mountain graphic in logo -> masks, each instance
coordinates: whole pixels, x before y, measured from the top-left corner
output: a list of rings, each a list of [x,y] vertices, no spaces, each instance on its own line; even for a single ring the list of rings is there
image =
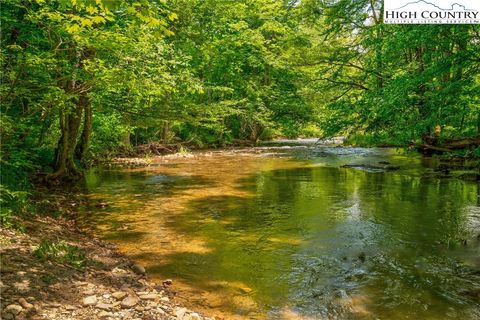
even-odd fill
[[[435,4],[428,1],[423,0],[419,0],[417,1],[413,1],[406,4],[394,10],[399,10],[404,9],[410,6],[415,6],[415,9],[426,9],[424,10],[432,9],[436,8],[435,9],[443,11],[477,11],[472,9],[467,9],[466,6],[456,2],[452,4],[447,8],[443,8]]]
[[[480,24],[480,0],[384,0],[384,22],[388,24],[476,24]]]

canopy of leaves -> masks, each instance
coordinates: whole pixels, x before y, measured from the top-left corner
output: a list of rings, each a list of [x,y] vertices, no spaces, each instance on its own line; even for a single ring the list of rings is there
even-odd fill
[[[295,137],[304,134],[331,136],[338,134],[370,134],[402,145],[434,135],[440,138],[474,137],[480,135],[480,31],[478,25],[384,25],[382,15],[382,2],[378,0],[312,0],[296,1],[274,0],[135,0],[123,1],[99,0],[3,0],[1,9],[0,90],[1,111],[2,183],[21,189],[25,188],[26,174],[35,170],[50,171],[55,175],[73,175],[84,160],[127,149],[133,145],[154,141],[185,140],[199,145],[220,146],[238,139],[257,140],[274,136]]]

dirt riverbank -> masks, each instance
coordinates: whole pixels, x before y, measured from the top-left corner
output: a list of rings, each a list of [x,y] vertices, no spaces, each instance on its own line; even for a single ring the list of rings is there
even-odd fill
[[[49,319],[54,320],[85,319],[210,319],[181,306],[177,301],[174,283],[167,279],[161,283],[151,282],[142,266],[135,264],[118,251],[116,246],[95,238],[79,229],[73,219],[36,215],[28,218],[16,221],[17,229],[1,227],[0,234],[1,274],[1,311],[2,319]],[[73,208],[77,204],[71,200],[70,204]]]

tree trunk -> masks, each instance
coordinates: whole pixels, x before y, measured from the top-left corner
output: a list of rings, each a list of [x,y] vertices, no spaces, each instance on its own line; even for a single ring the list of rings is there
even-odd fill
[[[129,132],[127,132],[122,139],[122,143],[123,145],[126,149],[130,149],[131,147],[131,133]]]
[[[170,123],[166,121],[164,123],[163,121],[162,127],[160,140],[164,142],[164,143],[168,143],[169,142],[171,133],[170,132]]]
[[[76,167],[74,160],[78,133],[80,126],[83,109],[79,99],[78,103],[75,107],[73,111],[63,110],[60,116],[60,120],[61,136],[58,142],[55,163],[54,167],[55,171],[51,176],[51,178],[55,178],[64,177],[68,179],[73,179],[79,176],[80,174]]]
[[[75,163],[75,157],[79,155],[81,159],[87,147],[92,129],[92,114],[90,102],[87,96],[87,91],[78,80],[78,72],[82,66],[81,61],[88,56],[78,47],[73,44],[70,48],[70,54],[71,58],[74,63],[71,79],[65,82],[62,86],[67,93],[77,93],[78,97],[71,108],[63,108],[60,115],[60,122],[61,136],[57,145],[54,168],[55,172],[49,177],[53,179],[61,178],[68,180],[76,180],[81,174],[77,169]],[[81,126],[82,114],[85,109],[85,121],[80,144],[77,148],[78,134]]]
[[[254,122],[250,127],[250,141],[255,144],[256,146],[264,129],[264,126],[257,122]]]
[[[415,91],[416,91],[417,97],[416,106],[420,117],[418,120],[422,122],[429,118],[430,112],[427,108],[427,88],[426,84],[422,82],[418,86]],[[415,60],[418,64],[418,67],[416,71],[417,76],[420,78],[425,71],[424,55],[425,49],[422,45],[417,45],[415,52]],[[420,133],[422,140],[425,144],[431,144],[431,139],[437,139],[432,137],[433,127],[430,125],[425,125],[425,126]]]
[[[79,100],[79,105],[82,106],[83,104],[84,114],[84,121],[83,128],[79,143],[77,144],[75,152],[76,160],[83,161],[86,152],[88,148],[92,131],[92,109],[89,98],[84,93]]]

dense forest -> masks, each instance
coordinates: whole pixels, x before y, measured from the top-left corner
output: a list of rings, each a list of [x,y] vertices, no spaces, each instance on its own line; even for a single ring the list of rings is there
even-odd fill
[[[480,24],[390,24],[388,0],[0,0],[0,319],[166,319],[189,320],[254,319],[480,319]],[[453,0],[403,1],[404,7],[412,5],[460,13],[477,16],[479,5],[471,9],[461,0],[444,9],[436,5]]]
[[[467,147],[480,137],[480,27],[476,25],[387,25],[382,22],[382,1],[374,0],[171,0],[114,1],[110,0],[3,0],[1,6],[1,131],[2,201],[4,205],[23,195],[16,191],[28,189],[28,176],[35,172],[45,172],[47,180],[78,177],[83,168],[94,160],[125,152],[137,145],[153,142],[181,143],[199,147],[218,147],[241,141],[256,142],[277,137],[330,137],[343,134],[351,144],[404,146],[462,139]],[[473,147],[461,152],[468,155],[480,155],[480,149]]]

